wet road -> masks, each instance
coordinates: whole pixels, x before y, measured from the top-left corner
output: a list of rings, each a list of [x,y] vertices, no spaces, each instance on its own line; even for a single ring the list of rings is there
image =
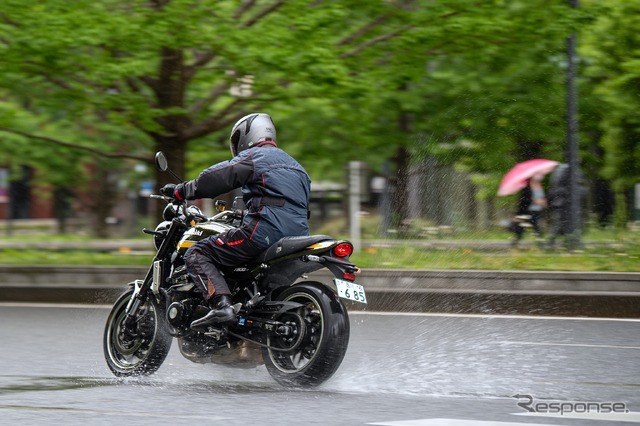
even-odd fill
[[[192,363],[181,357],[175,346],[159,372],[148,378],[116,381],[106,367],[102,353],[102,329],[109,309],[92,306],[0,305],[0,423],[27,425],[123,424],[148,425],[216,424],[225,425],[378,425],[417,426],[468,425],[472,426],[533,424],[570,425],[640,424],[640,323],[636,320],[601,320],[511,317],[369,314],[353,314],[351,343],[344,361],[335,376],[319,388],[305,391],[283,389],[270,379],[264,367],[241,370]],[[564,416],[549,414],[562,403]]]

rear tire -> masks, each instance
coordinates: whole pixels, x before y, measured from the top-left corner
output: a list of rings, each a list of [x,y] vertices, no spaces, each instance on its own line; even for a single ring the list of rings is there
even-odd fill
[[[303,282],[287,288],[279,294],[278,300],[298,302],[304,306],[295,312],[305,321],[296,328],[301,334],[299,344],[291,351],[279,351],[263,347],[263,358],[268,371],[277,382],[285,386],[302,387],[317,386],[331,377],[341,364],[348,346],[350,328],[347,310],[334,292],[321,283],[315,282]],[[292,347],[290,339],[285,341],[280,338],[268,338],[268,345],[278,348]]]
[[[160,305],[152,297],[139,307],[135,328],[129,335],[125,335],[123,325],[126,314],[126,308],[134,290],[130,289],[119,296],[110,313],[106,323],[103,339],[103,349],[107,365],[114,375],[122,377],[149,375],[155,372],[162,364],[169,352],[173,338],[169,333],[164,307]]]

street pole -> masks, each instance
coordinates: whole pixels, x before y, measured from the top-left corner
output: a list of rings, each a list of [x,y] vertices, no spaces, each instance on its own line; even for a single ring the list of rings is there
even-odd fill
[[[361,247],[360,211],[361,197],[361,175],[362,163],[357,161],[351,161],[349,164],[349,186],[348,190],[349,198],[350,234],[350,238],[355,252],[359,251]]]
[[[11,193],[12,192],[8,191],[7,203],[6,224],[6,234],[7,236],[11,236],[13,232],[12,211],[12,200]]]
[[[581,195],[579,167],[580,167],[579,151],[578,128],[578,98],[576,81],[577,69],[577,57],[576,53],[577,35],[573,33],[567,38],[567,62],[568,62],[567,73],[567,157],[569,168],[569,191],[570,195],[569,204],[569,217],[567,241],[567,245],[569,249],[576,249],[580,246],[581,232]],[[574,8],[578,8],[578,0],[569,0],[570,5]]]

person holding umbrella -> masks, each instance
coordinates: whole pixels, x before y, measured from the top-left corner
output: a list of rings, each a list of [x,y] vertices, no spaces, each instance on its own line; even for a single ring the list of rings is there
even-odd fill
[[[518,205],[518,210],[513,222],[513,231],[515,235],[515,239],[512,245],[517,246],[522,237],[524,232],[524,228],[529,226],[533,228],[534,235],[539,242],[542,237],[542,229],[540,223],[544,209],[548,206],[544,190],[542,186],[542,180],[544,176],[540,174],[535,174],[529,181],[528,185],[522,190]]]
[[[512,221],[510,228],[516,235],[512,245],[517,246],[523,235],[525,227],[533,227],[533,231],[537,238],[541,238],[542,232],[540,224],[540,220],[547,203],[545,194],[542,184],[542,180],[546,174],[550,173],[559,163],[555,161],[543,159],[534,159],[520,163],[515,166],[505,174],[500,184],[497,195],[504,196],[516,193],[522,189],[516,214]]]

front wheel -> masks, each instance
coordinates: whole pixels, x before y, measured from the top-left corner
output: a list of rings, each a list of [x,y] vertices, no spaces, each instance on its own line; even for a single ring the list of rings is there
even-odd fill
[[[263,349],[263,358],[268,371],[277,382],[286,386],[317,386],[332,376],[341,364],[347,349],[350,331],[348,314],[346,309],[335,293],[319,282],[303,282],[287,288],[278,296],[278,300],[291,301],[304,305],[295,312],[299,323],[294,327],[300,335],[296,339],[296,344],[291,346],[291,338],[273,337],[268,338],[268,347]],[[282,319],[294,323],[291,317]],[[294,346],[291,351],[282,350]],[[282,316],[291,315],[286,313]]]
[[[108,366],[114,375],[121,377],[148,375],[154,373],[160,366],[168,354],[172,342],[172,338],[168,331],[168,327],[164,309],[151,298],[139,307],[135,320],[135,324],[129,329],[125,329],[126,308],[134,290],[130,289],[124,292],[116,301],[108,317],[104,332],[103,343],[104,354]]]

